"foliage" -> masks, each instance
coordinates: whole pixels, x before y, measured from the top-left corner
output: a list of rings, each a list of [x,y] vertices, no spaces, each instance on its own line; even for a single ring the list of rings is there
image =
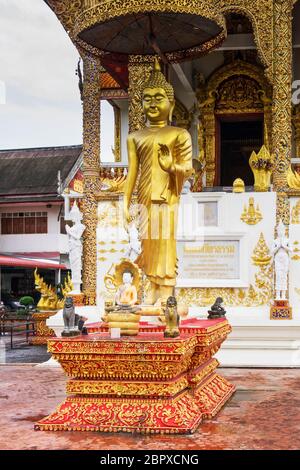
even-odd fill
[[[34,306],[35,303],[33,298],[30,296],[23,296],[19,301],[20,305],[24,308],[18,308],[17,313],[19,315],[28,315],[30,306]]]
[[[22,305],[26,307],[30,307],[28,306],[33,305],[35,304],[34,299],[30,296],[26,296],[22,297],[19,301],[20,305]]]

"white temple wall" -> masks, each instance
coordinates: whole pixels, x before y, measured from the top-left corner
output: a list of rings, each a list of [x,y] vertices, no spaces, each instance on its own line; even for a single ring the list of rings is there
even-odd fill
[[[252,255],[262,232],[267,249],[271,249],[274,235],[276,208],[276,192],[257,193],[243,193],[239,194],[227,193],[202,192],[182,195],[179,220],[177,252],[179,259],[179,274],[177,280],[176,296],[179,302],[189,304],[189,315],[207,319],[207,312],[214,299],[219,295],[224,296],[224,306],[227,312],[226,316],[232,327],[232,332],[216,356],[223,367],[300,367],[300,260],[290,259],[290,304],[293,309],[293,320],[270,320],[270,306],[272,301],[273,275],[269,276],[259,266],[253,263]],[[104,200],[98,204],[97,252],[97,317],[103,312],[104,297],[111,298],[113,294],[108,294],[104,286],[104,278],[114,262],[118,264],[125,255],[129,237],[122,226],[121,209],[123,202]],[[189,250],[196,248],[192,261],[199,255],[199,266],[202,262],[207,263],[207,273],[199,268],[202,278],[187,279],[182,276],[182,266],[185,262],[182,256],[182,248],[187,244]],[[258,204],[263,219],[255,225],[249,225],[240,220],[245,204],[248,209],[250,196],[254,198],[256,209]],[[208,246],[216,246],[225,253],[230,245],[239,246],[239,256],[233,256],[228,259],[223,254],[206,258],[200,256],[202,243],[208,243]],[[300,240],[300,219],[298,224],[292,223],[290,227],[290,240],[293,251],[291,258],[296,254],[294,242]],[[201,221],[199,205],[208,204],[205,227],[197,222]],[[219,275],[213,278],[211,274],[214,264]],[[247,295],[241,300],[235,295],[244,291]],[[207,291],[212,297],[207,301],[202,293]],[[226,263],[235,276],[226,274]],[[292,198],[292,209],[300,199]],[[194,236],[185,233],[187,227],[194,232]],[[217,217],[215,211],[214,201],[218,205]],[[271,258],[267,268],[273,264]],[[189,272],[189,266],[185,266],[185,271]],[[192,213],[191,204],[196,212]]]
[[[123,99],[119,99],[121,100],[118,100],[118,105],[121,111],[121,162],[127,165],[128,161],[127,148],[127,137],[129,132],[128,113],[128,100]]]
[[[290,199],[291,213],[291,222],[289,232],[291,252],[290,261],[289,286],[289,296],[290,302],[293,308],[293,317],[300,319],[300,198],[294,197]],[[293,212],[297,211],[297,207],[299,212],[299,217],[297,214],[293,214]]]

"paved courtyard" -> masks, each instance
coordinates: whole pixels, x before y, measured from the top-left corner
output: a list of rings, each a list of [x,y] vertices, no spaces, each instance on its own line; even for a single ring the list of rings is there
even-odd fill
[[[2,364],[0,368],[0,401],[1,405],[0,424],[1,433],[0,440],[0,449],[91,449],[100,450],[141,449],[145,450],[156,449],[200,450],[211,449],[300,449],[300,369],[222,369],[221,373],[237,385],[237,392],[214,420],[203,422],[195,434],[186,436],[159,436],[147,437],[123,434],[105,434],[94,432],[45,432],[33,430],[34,422],[49,414],[65,397],[65,375],[59,367],[42,367],[35,364]]]

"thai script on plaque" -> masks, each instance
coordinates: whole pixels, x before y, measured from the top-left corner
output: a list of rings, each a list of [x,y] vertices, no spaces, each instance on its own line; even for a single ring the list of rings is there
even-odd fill
[[[208,240],[201,244],[194,242],[183,242],[179,248],[179,276],[183,279],[231,279],[235,279],[239,278],[239,240]]]

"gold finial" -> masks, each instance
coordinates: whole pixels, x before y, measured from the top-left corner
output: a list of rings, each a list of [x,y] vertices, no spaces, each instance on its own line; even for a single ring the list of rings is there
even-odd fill
[[[256,209],[255,208],[254,202],[254,198],[250,196],[248,207],[245,204],[243,212],[240,218],[241,220],[249,225],[254,225],[261,221],[262,220],[262,216],[258,203]]]
[[[161,69],[159,61],[157,57],[155,57],[154,65],[153,69],[157,72],[161,72]]]
[[[156,58],[150,75],[144,86],[144,90],[146,88],[161,88],[165,90],[166,94],[171,102],[175,101],[174,100],[174,90],[172,86],[166,79],[164,75],[161,71],[160,65],[158,59]]]
[[[244,181],[240,178],[238,178],[234,180],[233,185],[233,192],[236,193],[240,193],[245,192],[245,186]]]

